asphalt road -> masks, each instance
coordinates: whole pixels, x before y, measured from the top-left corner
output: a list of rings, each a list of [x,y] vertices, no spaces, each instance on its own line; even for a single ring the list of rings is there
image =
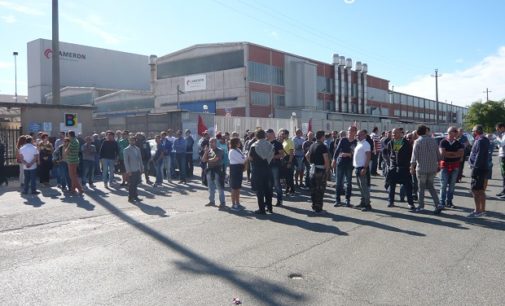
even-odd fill
[[[40,196],[21,197],[16,187],[0,187],[0,305],[231,305],[233,298],[238,297],[244,305],[499,305],[504,305],[505,247],[505,201],[494,197],[502,181],[496,166],[493,178],[489,183],[487,208],[488,216],[478,219],[467,219],[466,215],[473,209],[473,201],[468,192],[469,178],[457,186],[455,202],[458,208],[444,211],[439,217],[432,214],[429,197],[426,213],[410,213],[404,202],[393,208],[387,208],[382,178],[373,178],[373,211],[364,213],[355,209],[332,207],[333,187],[328,192],[323,215],[312,214],[306,193],[286,199],[284,208],[274,208],[274,214],[258,217],[250,212],[257,209],[256,200],[246,183],[242,201],[248,210],[236,212],[203,206],[208,202],[206,189],[196,179],[183,187],[170,183],[157,190],[145,185],[141,186],[142,205],[128,204],[126,189],[113,188],[106,190],[101,182],[82,197],[65,197],[55,188],[43,189]]]

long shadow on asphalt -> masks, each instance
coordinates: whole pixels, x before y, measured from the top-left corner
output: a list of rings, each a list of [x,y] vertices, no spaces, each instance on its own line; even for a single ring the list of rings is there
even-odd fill
[[[381,214],[390,216],[391,217],[404,219],[406,220],[420,222],[439,226],[443,226],[458,229],[468,230],[468,228],[464,227],[459,223],[451,222],[444,221],[437,218],[432,218],[423,216],[422,213],[411,213],[405,214],[393,211],[374,209],[373,212]]]
[[[37,195],[23,195],[23,197],[25,200],[23,203],[26,205],[30,205],[36,208],[40,207],[45,204]]]
[[[146,214],[151,215],[157,215],[161,217],[168,217],[165,210],[158,206],[152,206],[139,202],[137,202],[133,204],[133,205],[138,207],[140,210]]]
[[[377,222],[376,221],[359,219],[351,217],[341,215],[337,215],[327,211],[317,216],[331,218],[335,221],[340,222],[351,222],[360,225],[365,226],[369,226],[384,230],[402,233],[410,235],[422,237],[427,236],[424,234],[419,232],[413,231],[405,230],[395,227]],[[313,212],[309,210],[290,206],[283,206],[282,208],[296,213],[303,214],[309,216],[314,216]]]
[[[139,231],[151,237],[172,250],[188,258],[188,262],[175,262],[180,269],[198,274],[208,274],[221,278],[234,285],[258,299],[267,305],[282,305],[303,304],[307,300],[305,296],[295,291],[263,278],[255,277],[238,272],[232,270],[198,254],[186,247],[176,242],[159,232],[127,215],[103,198],[93,193],[87,195],[108,211],[113,214]],[[230,301],[223,301],[223,305]]]
[[[501,213],[497,212],[486,212],[486,217],[476,218],[469,218],[465,216],[453,214],[447,214],[447,211],[446,211],[438,216],[448,219],[456,220],[462,222],[476,226],[501,231],[505,231],[505,215]],[[465,208],[458,208],[457,209],[469,212],[473,211],[473,209]]]
[[[65,197],[61,199],[62,202],[67,203],[75,203],[78,208],[80,208],[84,209],[88,211],[93,211],[95,207],[96,206],[92,204],[87,200],[80,196],[74,196],[66,195]]]

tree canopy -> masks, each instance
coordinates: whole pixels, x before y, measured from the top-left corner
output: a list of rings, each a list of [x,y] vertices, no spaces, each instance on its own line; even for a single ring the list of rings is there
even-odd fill
[[[495,129],[495,125],[499,122],[505,122],[505,98],[501,101],[489,101],[484,103],[480,102],[475,102],[469,107],[468,112],[464,119],[466,129],[470,129],[477,124],[481,124],[486,132],[493,132]]]

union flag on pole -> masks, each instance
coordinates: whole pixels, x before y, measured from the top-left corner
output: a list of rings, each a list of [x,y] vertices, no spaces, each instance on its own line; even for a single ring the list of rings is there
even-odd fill
[[[202,136],[203,134],[207,129],[207,127],[204,122],[202,117],[201,116],[200,114],[198,117],[198,135]]]

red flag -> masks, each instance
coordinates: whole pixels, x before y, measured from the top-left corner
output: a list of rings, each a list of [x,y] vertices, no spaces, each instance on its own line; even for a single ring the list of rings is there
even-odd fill
[[[308,123],[308,132],[311,132],[312,130],[312,118],[311,118]]]
[[[202,136],[203,134],[207,129],[207,128],[204,122],[202,117],[201,116],[200,114],[198,117],[198,135]]]

